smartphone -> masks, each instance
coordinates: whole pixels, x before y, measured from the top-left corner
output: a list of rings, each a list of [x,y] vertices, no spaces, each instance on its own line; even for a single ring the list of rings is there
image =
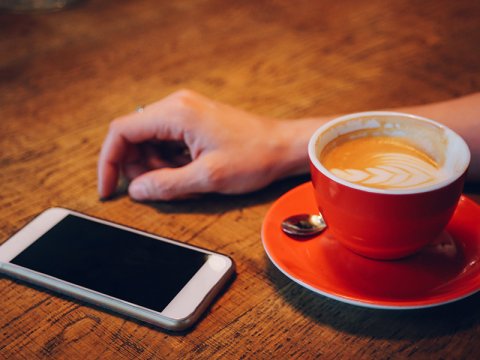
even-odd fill
[[[19,279],[149,323],[170,330],[183,330],[191,326],[205,310],[235,271],[232,259],[224,255],[137,230],[62,208],[50,208],[39,215],[0,246],[0,272]]]

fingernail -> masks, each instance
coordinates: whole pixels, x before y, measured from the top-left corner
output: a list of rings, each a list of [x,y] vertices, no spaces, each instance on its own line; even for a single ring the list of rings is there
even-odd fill
[[[147,189],[144,183],[140,182],[135,182],[130,185],[129,190],[130,195],[134,198],[140,200],[145,199],[149,196],[148,195]]]

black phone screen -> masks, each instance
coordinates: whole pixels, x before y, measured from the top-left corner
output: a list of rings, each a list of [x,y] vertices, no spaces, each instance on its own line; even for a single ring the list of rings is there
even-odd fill
[[[208,254],[172,244],[73,215],[68,215],[10,262],[12,263],[93,290],[160,312],[164,309],[208,259]]]

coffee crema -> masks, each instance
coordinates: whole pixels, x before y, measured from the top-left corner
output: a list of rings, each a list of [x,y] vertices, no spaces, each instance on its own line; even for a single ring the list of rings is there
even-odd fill
[[[319,158],[324,167],[336,176],[349,182],[369,187],[383,189],[409,189],[431,185],[445,178],[441,168],[433,158],[416,147],[405,138],[382,135],[356,137],[349,134],[344,134],[329,142],[322,151]]]

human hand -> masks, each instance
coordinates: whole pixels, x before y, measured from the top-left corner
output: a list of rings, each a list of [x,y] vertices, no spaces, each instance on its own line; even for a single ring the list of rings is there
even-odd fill
[[[98,164],[98,190],[102,199],[111,196],[115,190],[121,173],[130,181],[128,190],[131,197],[137,200],[167,200],[187,197],[193,194],[212,192],[235,194],[253,191],[265,186],[276,179],[297,172],[296,165],[289,161],[291,141],[285,131],[283,121],[257,116],[214,101],[189,90],[182,90],[146,107],[143,112],[130,114],[117,119],[112,122],[102,147]]]

